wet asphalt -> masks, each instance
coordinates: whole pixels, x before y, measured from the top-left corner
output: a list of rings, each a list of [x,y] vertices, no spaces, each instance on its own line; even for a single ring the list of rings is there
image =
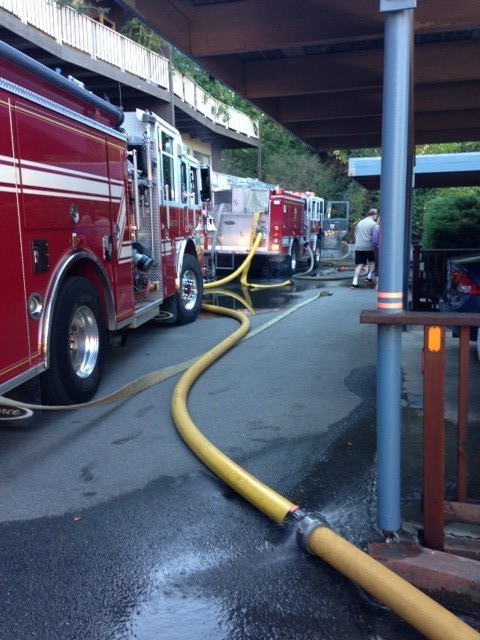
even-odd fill
[[[186,447],[171,422],[169,402],[180,373],[120,403],[70,412],[35,412],[32,418],[16,423],[0,423],[1,454],[0,473],[0,598],[2,613],[0,640],[312,640],[414,640],[421,637],[416,631],[316,557],[309,556],[298,546],[293,525],[280,526],[267,519],[214,476]],[[295,287],[257,292],[232,287],[237,297],[208,293],[205,300],[244,310],[254,330],[278,320],[222,357],[196,382],[189,396],[188,409],[195,424],[218,448],[267,485],[307,511],[323,513],[333,530],[360,548],[381,537],[375,526],[376,329],[358,322],[361,310],[375,306],[375,292],[368,290],[350,291],[349,279],[329,280],[296,281]],[[152,370],[184,362],[207,351],[236,328],[236,321],[203,312],[197,322],[185,327],[149,325],[132,333],[123,348],[111,348],[100,396]],[[404,403],[406,442],[414,442],[421,432],[421,418],[415,402],[421,393],[415,373],[406,375]],[[414,455],[405,470],[404,498],[410,521],[421,496],[417,476],[421,462]]]

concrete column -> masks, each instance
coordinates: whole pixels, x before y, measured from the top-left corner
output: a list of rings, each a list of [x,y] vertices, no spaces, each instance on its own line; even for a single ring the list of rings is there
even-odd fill
[[[222,148],[212,143],[211,148],[211,162],[212,170],[219,172],[223,172]]]

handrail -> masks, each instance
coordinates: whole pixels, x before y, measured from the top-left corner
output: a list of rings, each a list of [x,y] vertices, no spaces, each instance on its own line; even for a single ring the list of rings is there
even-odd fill
[[[362,310],[359,322],[381,325],[417,325],[424,327],[424,342],[422,354],[423,384],[423,519],[424,523],[423,540],[425,546],[432,549],[444,550],[444,528],[446,520],[476,524],[480,523],[480,504],[474,504],[468,499],[467,490],[468,381],[469,377],[469,327],[480,326],[480,313],[450,313],[405,311],[398,313],[387,313],[377,310]],[[459,335],[457,415],[457,440],[456,501],[446,501],[444,493],[445,398],[445,329],[452,326],[459,327]],[[472,552],[458,547],[456,552],[460,555],[467,555]]]
[[[16,17],[24,24],[34,28],[52,37],[61,45],[67,45],[97,60],[110,64],[123,72],[128,73],[165,90],[170,91],[169,61],[164,57],[147,49],[125,36],[68,6],[62,7],[53,0],[0,0],[0,9],[4,10]],[[245,114],[207,94],[199,85],[177,70],[174,70],[174,93],[179,99],[215,124],[250,138],[259,139],[259,124]]]

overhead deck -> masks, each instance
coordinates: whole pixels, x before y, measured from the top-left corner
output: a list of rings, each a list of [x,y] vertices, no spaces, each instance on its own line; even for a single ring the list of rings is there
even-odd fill
[[[383,77],[384,15],[380,10],[379,0],[218,0],[116,0],[118,4],[130,10],[208,71],[318,151],[380,147],[381,134]],[[414,144],[480,140],[480,9],[478,0],[418,0],[414,13]]]

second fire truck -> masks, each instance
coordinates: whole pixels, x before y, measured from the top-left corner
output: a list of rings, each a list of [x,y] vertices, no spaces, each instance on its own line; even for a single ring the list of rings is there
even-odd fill
[[[39,374],[43,403],[63,405],[88,401],[99,388],[109,336],[122,336],[125,331],[154,319],[187,323],[195,320],[200,310],[204,282],[199,261],[200,244],[194,233],[201,216],[200,168],[196,160],[186,155],[178,131],[151,113],[141,110],[124,115],[119,109],[11,47],[0,42],[0,190],[2,289],[0,372],[0,394],[5,394]]]
[[[300,264],[306,269],[312,254],[317,267],[320,260],[325,206],[323,199],[310,192],[300,193],[290,191],[253,179],[242,178],[211,172],[211,198],[206,226],[207,241],[205,255],[208,275],[213,276],[220,271],[231,271],[237,268],[249,252],[253,234],[262,232],[262,239],[252,262],[252,267],[262,271],[264,275],[290,275],[296,272]]]

